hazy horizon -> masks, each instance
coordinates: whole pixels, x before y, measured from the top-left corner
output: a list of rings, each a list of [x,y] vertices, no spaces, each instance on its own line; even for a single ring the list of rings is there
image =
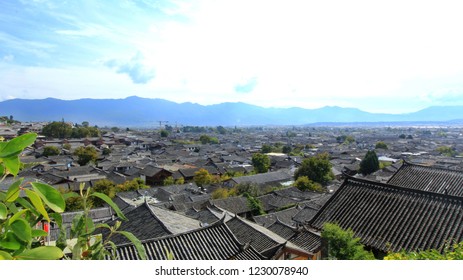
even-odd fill
[[[446,1],[389,1],[381,4],[368,1],[229,1],[183,0],[99,2],[84,0],[68,2],[45,0],[25,1],[19,0],[2,3],[0,11],[0,101],[16,98],[27,99],[55,98],[69,100],[85,98],[104,99],[121,99],[131,96],[163,99],[179,103],[187,102],[208,105],[230,102],[241,102],[268,108],[287,108],[296,107],[310,109],[332,106],[354,108],[373,113],[408,113],[432,106],[463,105],[463,42],[459,37],[459,27],[463,25],[458,2]]]

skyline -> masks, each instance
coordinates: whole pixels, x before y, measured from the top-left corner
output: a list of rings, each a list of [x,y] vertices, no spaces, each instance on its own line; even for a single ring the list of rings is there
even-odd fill
[[[0,11],[0,101],[14,98],[39,99],[50,97],[63,99],[98,98],[124,98],[130,96],[165,99],[180,103],[190,102],[208,105],[226,102],[241,102],[266,107],[298,107],[311,109],[327,106],[349,107],[376,113],[406,113],[437,105],[463,105],[463,42],[457,35],[463,20],[459,15],[459,3],[451,1],[390,1],[380,4],[369,1],[324,1],[320,3],[313,1],[165,1],[121,1],[116,3],[96,2],[87,0],[66,2],[36,0],[3,2]]]

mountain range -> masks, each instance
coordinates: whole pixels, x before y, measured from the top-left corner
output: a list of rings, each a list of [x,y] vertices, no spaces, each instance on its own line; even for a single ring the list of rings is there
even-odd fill
[[[403,122],[440,122],[463,123],[463,106],[433,106],[413,113],[401,114],[381,114],[365,112],[358,109],[329,106],[316,109],[290,108],[266,108],[239,102],[235,103],[224,103],[213,105],[203,105],[192,103],[177,103],[161,99],[152,99],[133,96],[122,99],[89,99],[63,100],[51,98],[41,99],[13,99],[0,102],[0,116],[13,116],[15,120],[26,121],[55,121],[62,120],[79,123],[86,121],[93,125],[106,126],[153,127],[159,126],[159,121],[168,121],[170,125],[180,125],[212,126],[216,125],[229,126],[270,125],[305,125],[321,123],[380,123]]]

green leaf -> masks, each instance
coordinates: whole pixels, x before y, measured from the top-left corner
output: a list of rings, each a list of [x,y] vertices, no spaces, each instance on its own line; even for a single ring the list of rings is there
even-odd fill
[[[18,157],[16,156],[14,157],[4,158],[3,160],[4,166],[8,169],[11,174],[15,176],[18,174],[20,167],[20,161]]]
[[[22,197],[18,197],[15,202],[16,203],[23,207],[23,209],[27,209],[31,211],[36,217],[40,216],[40,214],[29,201]],[[10,205],[12,204],[11,202]]]
[[[53,210],[58,213],[60,213],[64,212],[65,208],[65,201],[63,197],[60,192],[53,188],[53,187],[43,183],[35,182],[31,183],[31,184],[36,193],[40,196],[47,206],[48,206]]]
[[[8,220],[8,224],[10,225],[18,219],[27,212],[30,210],[28,209],[23,209],[16,213]]]
[[[78,213],[80,214],[75,215],[72,221],[71,229],[70,234],[71,235],[70,238],[74,238],[79,236],[82,232],[85,222],[84,216],[82,213]]]
[[[0,158],[6,158],[11,156],[18,152],[20,152],[35,142],[37,135],[38,134],[32,133],[28,133],[23,135],[22,135],[15,138],[7,142],[6,141],[6,145],[1,145],[0,148]]]
[[[38,229],[32,229],[31,234],[32,232],[32,237],[44,237],[48,236],[48,233],[46,231]]]
[[[27,196],[28,197],[35,208],[49,223],[50,221],[50,219],[46,210],[38,194],[30,190],[26,189],[24,190]]]
[[[28,243],[31,241],[32,235],[31,228],[29,224],[26,220],[19,218],[10,225],[11,228],[17,238],[24,242]]]
[[[131,233],[126,231],[118,231],[117,233],[121,234],[131,241],[132,242],[137,250],[138,253],[141,260],[146,260],[147,258],[145,249],[142,244],[140,240]]]
[[[0,176],[1,178],[5,173],[5,169],[3,165],[1,163],[3,161],[0,161]]]
[[[70,198],[79,197],[80,197],[77,193],[73,192],[70,192],[62,194],[63,198],[66,200]]]
[[[67,246],[66,230],[63,225],[62,220],[62,218],[61,214],[57,213],[50,213],[50,216],[58,226],[59,228],[59,235],[57,240],[56,241],[56,246],[61,249],[64,250]]]
[[[7,208],[4,204],[0,202],[0,220],[5,220],[7,218],[8,214]]]
[[[4,251],[0,251],[0,260],[13,260],[13,257],[8,253]]]
[[[17,250],[21,248],[21,243],[13,233],[14,232],[7,232],[6,237],[2,240],[0,240],[0,247],[5,249],[12,250]]]
[[[92,193],[91,196],[93,196],[97,197],[101,199],[113,208],[119,218],[126,221],[128,220],[116,204],[106,195],[102,193],[96,192]]]
[[[29,250],[25,251],[15,257],[16,259],[27,260],[56,260],[61,258],[65,255],[64,254],[62,250],[56,247],[52,246],[42,246]]]
[[[8,189],[7,193],[6,194],[5,202],[12,202],[16,200],[19,196],[20,192],[20,186],[23,181],[23,179],[20,179],[12,184]]]

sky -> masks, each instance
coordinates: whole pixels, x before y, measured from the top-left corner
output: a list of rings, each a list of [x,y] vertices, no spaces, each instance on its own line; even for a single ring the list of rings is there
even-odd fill
[[[291,107],[318,108],[325,106],[351,107],[374,113],[406,113],[437,105],[463,105],[463,22],[461,1],[415,1],[399,0],[377,1],[247,0],[171,0],[105,1],[83,0],[9,0],[0,2],[0,101],[16,98],[39,99],[50,97],[64,99],[97,98],[124,98],[130,96],[167,99],[176,102],[191,102],[206,105],[228,102],[241,102],[267,107],[287,108]]]

